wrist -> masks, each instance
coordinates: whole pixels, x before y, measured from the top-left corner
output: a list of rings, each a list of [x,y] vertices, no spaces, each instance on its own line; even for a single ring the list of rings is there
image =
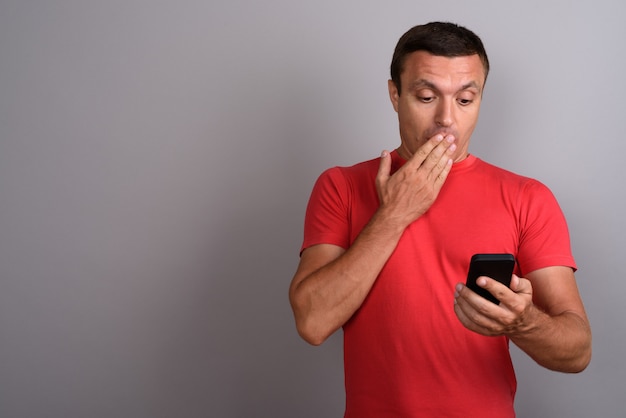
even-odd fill
[[[400,237],[411,222],[408,221],[402,217],[396,215],[389,209],[381,206],[373,215],[370,221],[372,228],[377,230],[377,232],[385,235],[396,236]]]
[[[527,311],[513,329],[506,334],[512,339],[521,339],[532,338],[533,335],[539,332],[542,328],[542,323],[544,323],[547,318],[547,314],[541,310],[535,305],[531,304]]]

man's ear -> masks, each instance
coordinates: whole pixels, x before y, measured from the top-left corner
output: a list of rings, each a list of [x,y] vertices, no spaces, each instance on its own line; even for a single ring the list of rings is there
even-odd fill
[[[397,87],[394,81],[390,79],[389,81],[388,79],[388,86],[389,96],[395,111],[398,112],[399,92]]]

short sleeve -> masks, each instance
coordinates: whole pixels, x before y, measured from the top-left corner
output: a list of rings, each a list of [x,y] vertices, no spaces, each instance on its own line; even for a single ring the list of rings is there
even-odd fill
[[[304,236],[301,252],[308,247],[319,244],[333,244],[347,249],[349,245],[350,234],[349,213],[349,195],[345,177],[338,166],[327,170],[320,175],[314,186],[308,204],[305,217]]]
[[[535,180],[531,180],[523,187],[520,199],[523,205],[520,212],[520,223],[521,227],[518,257],[518,263],[523,275],[538,269],[553,266],[566,266],[577,269],[571,250],[570,238],[566,220],[556,199],[550,190],[543,184]]]

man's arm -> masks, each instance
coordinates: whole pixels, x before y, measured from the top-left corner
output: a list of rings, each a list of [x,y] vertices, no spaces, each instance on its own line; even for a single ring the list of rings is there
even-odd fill
[[[308,342],[314,345],[319,345],[346,322],[361,305],[387,260],[393,251],[403,231],[399,228],[386,228],[380,216],[375,215],[371,222],[366,226],[352,246],[347,251],[340,247],[328,244],[316,245],[306,249],[302,254],[298,268],[290,287],[290,298],[299,334]]]
[[[480,277],[477,283],[489,291],[502,302],[499,306],[492,303],[479,296],[461,284],[457,285],[454,309],[461,322],[469,329],[487,336],[506,335],[525,352],[539,364],[551,370],[574,373],[584,370],[591,360],[591,331],[582,301],[580,297],[572,268],[566,267],[554,266],[537,270],[527,274],[527,279],[513,276],[510,289],[494,280],[486,277]]]
[[[315,345],[323,343],[329,336],[346,323],[363,302],[384,265],[393,252],[406,227],[424,213],[434,202],[451,168],[452,162],[451,157],[455,149],[454,138],[450,136],[445,139],[440,135],[436,135],[424,144],[394,175],[390,176],[391,158],[388,152],[382,154],[376,181],[380,204],[379,208],[348,250],[333,245],[323,244],[313,246],[304,250],[289,290],[289,296],[299,334],[308,342]]]

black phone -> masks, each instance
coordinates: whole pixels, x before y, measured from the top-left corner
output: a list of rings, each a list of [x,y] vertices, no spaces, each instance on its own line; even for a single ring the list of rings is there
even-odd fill
[[[466,286],[476,293],[496,304],[501,303],[498,299],[485,289],[478,286],[476,283],[477,278],[481,276],[487,276],[509,287],[515,264],[515,257],[511,254],[498,253],[500,254],[476,254],[472,256],[466,282]]]

